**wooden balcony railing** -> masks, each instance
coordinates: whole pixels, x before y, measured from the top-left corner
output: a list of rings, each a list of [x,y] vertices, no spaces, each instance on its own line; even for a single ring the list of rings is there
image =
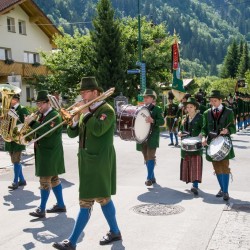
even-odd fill
[[[1,60],[0,61],[0,76],[8,76],[12,74],[13,71],[15,75],[20,75],[23,77],[31,77],[34,75],[48,75],[48,70],[46,66],[42,65],[34,65],[29,63],[15,62],[14,62],[10,64],[6,64],[5,61]]]

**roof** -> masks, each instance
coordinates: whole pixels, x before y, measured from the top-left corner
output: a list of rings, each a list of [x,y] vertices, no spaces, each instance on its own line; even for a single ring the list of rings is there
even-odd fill
[[[38,6],[33,0],[0,0],[0,15],[6,14],[7,13],[12,10],[17,6],[20,6],[23,10],[29,17],[30,22],[32,22],[38,25],[39,27],[49,38],[53,47],[55,47],[52,40],[53,40],[53,35],[58,34],[62,34],[57,28],[45,14]]]

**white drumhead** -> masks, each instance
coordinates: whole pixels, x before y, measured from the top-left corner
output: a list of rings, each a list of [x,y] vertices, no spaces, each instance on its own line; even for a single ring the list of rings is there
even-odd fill
[[[182,140],[182,143],[186,145],[194,145],[199,142],[201,142],[201,141],[200,137],[188,137],[190,138],[186,138]]]
[[[218,138],[213,139],[209,146],[210,150],[210,155],[215,155],[222,147],[224,143],[224,137],[220,136],[216,137]]]
[[[135,119],[134,126],[134,131],[137,143],[138,142],[142,142],[146,140],[150,132],[151,126],[151,124],[150,123],[146,123],[146,118],[151,115],[150,114],[149,110],[146,108],[142,108],[138,111],[137,115]]]

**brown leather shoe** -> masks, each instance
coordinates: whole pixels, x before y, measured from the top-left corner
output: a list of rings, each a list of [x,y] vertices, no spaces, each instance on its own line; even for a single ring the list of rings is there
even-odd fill
[[[104,239],[101,239],[99,243],[101,244],[99,245],[105,245],[115,241],[122,240],[122,238],[121,233],[115,234],[111,232],[109,232],[102,238]]]
[[[145,183],[146,186],[151,186],[153,184],[152,181],[153,180],[146,180]]]
[[[57,249],[62,250],[75,250],[76,248],[76,246],[73,246],[71,242],[67,239],[66,239],[61,242],[57,242],[53,243],[53,245],[52,246]]]
[[[18,189],[18,184],[13,182],[10,186],[8,186],[9,189],[14,190]]]
[[[18,182],[18,186],[26,186],[27,184],[28,183],[24,180],[25,181],[20,181]]]
[[[216,197],[223,197],[223,192],[224,191],[220,190],[219,191],[216,195]]]
[[[55,205],[51,208],[46,210],[47,213],[55,213],[66,212],[66,207],[65,206],[63,207],[59,207],[57,204]]]
[[[45,212],[42,211],[40,207],[39,207],[33,212],[32,212],[28,214],[34,217],[43,218],[45,217]]]
[[[228,193],[223,193],[223,200],[228,201],[230,198]]]

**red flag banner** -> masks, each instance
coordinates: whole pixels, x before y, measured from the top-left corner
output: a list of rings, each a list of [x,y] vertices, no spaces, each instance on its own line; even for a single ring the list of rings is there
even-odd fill
[[[172,58],[173,66],[173,70],[177,70],[179,67],[179,55],[178,44],[176,40],[175,42],[172,46]]]

